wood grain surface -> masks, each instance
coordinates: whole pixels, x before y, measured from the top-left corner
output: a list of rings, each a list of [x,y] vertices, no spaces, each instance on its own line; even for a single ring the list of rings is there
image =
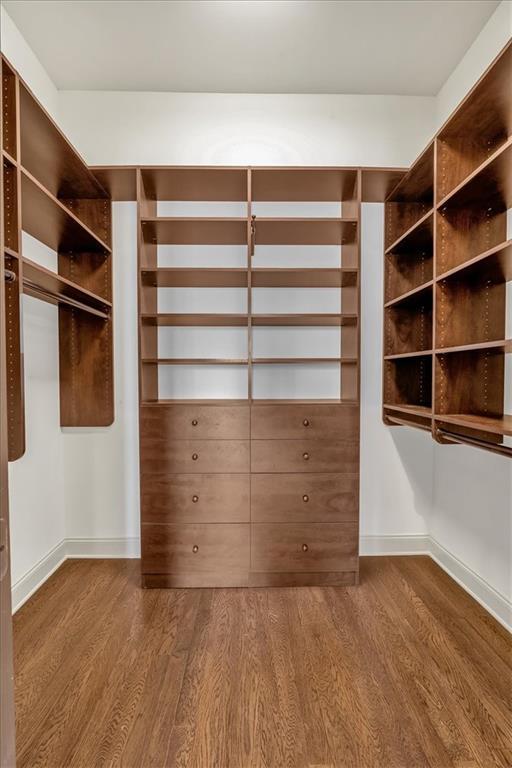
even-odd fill
[[[14,618],[18,755],[18,768],[284,768],[509,768],[511,761],[511,636],[428,558],[424,557],[361,558],[361,586],[272,589],[140,590],[138,560],[68,560],[18,612]]]

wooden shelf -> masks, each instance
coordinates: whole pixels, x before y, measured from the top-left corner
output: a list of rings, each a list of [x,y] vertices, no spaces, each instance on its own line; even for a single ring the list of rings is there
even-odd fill
[[[141,313],[142,324],[146,325],[163,326],[248,326],[248,315],[238,314],[204,314],[186,313],[182,314],[164,313]]]
[[[245,202],[248,198],[248,169],[243,167],[198,167],[176,166],[160,167],[142,168],[141,173],[145,193],[149,200],[172,201],[195,201],[206,202],[210,201]]]
[[[512,436],[512,415],[505,415],[501,417],[490,417],[482,415],[472,414],[436,414],[435,417],[436,422],[442,422],[455,425],[463,428],[500,435]]]
[[[452,190],[437,204],[438,210],[447,207],[468,207],[485,204],[491,206],[499,204],[504,210],[512,206],[512,136],[503,144],[487,159]]]
[[[4,253],[3,254],[16,259],[20,258],[18,252],[4,245],[3,249]]]
[[[251,322],[253,326],[334,326],[357,325],[357,315],[347,314],[326,313],[324,314],[254,314],[251,317]]]
[[[112,249],[104,242],[62,203],[38,182],[26,169],[22,168],[21,180],[22,214],[22,229],[55,251],[72,253],[85,252],[99,252],[103,254],[110,254]]]
[[[432,414],[432,409],[433,408],[419,405],[415,405],[395,404],[384,403],[383,407],[387,410],[390,410],[405,414],[418,416],[422,416],[426,417],[431,418]]]
[[[6,150],[2,148],[2,158],[4,162],[6,162],[13,167],[17,167],[17,162],[15,158]]]
[[[80,156],[49,115],[35,98],[25,84],[20,83],[20,125],[21,165],[56,198],[75,199],[87,199],[108,198],[108,194]]]
[[[287,364],[294,365],[326,363],[343,364],[357,364],[357,358],[322,357],[306,357],[300,358],[288,357],[282,358],[273,357],[269,358],[253,358],[251,362],[257,365],[269,365],[276,364],[280,365]]]
[[[248,270],[243,268],[182,268],[160,267],[158,268],[141,268],[141,278],[143,286],[172,287],[248,287]]]
[[[417,298],[423,298],[423,294],[432,289],[433,285],[433,280],[429,280],[421,285],[385,303],[385,307],[387,308],[404,303],[413,304]]]
[[[357,168],[298,168],[294,167],[284,168],[260,167],[251,169],[251,196],[253,201],[260,202],[314,202],[329,202],[353,200],[357,198],[356,190],[357,176]]]
[[[185,244],[200,245],[204,244],[247,245],[247,234],[248,222],[247,218],[230,217],[149,217],[141,220],[142,233],[144,242],[156,244]]]
[[[420,155],[413,164],[410,169],[403,177],[395,187],[387,198],[386,202],[404,202],[433,201],[434,155],[434,143],[432,142]]]
[[[404,177],[408,170],[405,168],[362,168],[362,202],[384,202]]]
[[[472,258],[441,274],[437,277],[437,281],[442,281],[452,277],[463,278],[467,275],[469,279],[478,278],[488,278],[492,276],[499,279],[497,281],[508,281],[512,280],[512,240],[508,240]]]
[[[385,250],[385,254],[398,253],[420,249],[431,244],[433,235],[433,226],[434,210],[430,209],[410,227],[402,234]]]
[[[436,355],[468,352],[491,351],[508,353],[512,352],[512,340],[508,339],[497,340],[447,347],[440,347],[436,349]]]
[[[387,355],[383,359],[389,361],[406,359],[418,357],[427,357],[433,354],[433,349],[426,349],[428,350],[423,350],[403,353],[399,354]]]
[[[23,288],[25,293],[55,304],[64,303],[66,299],[70,299],[75,303],[83,304],[83,310],[101,317],[107,318],[112,307],[112,303],[58,274],[53,272],[38,264],[24,257],[22,261],[23,265]]]
[[[357,218],[304,218],[294,217],[280,218],[258,217],[255,221],[255,245],[343,245],[355,242],[357,233]]]
[[[141,363],[145,365],[230,365],[241,366],[248,365],[248,359],[233,359],[193,358],[142,358]]]
[[[253,287],[302,287],[306,288],[323,287],[347,287],[357,285],[357,269],[347,268],[287,268],[252,268],[251,273],[251,282]]]

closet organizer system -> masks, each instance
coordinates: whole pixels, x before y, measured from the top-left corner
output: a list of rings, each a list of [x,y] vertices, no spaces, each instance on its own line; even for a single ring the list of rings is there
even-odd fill
[[[11,462],[24,454],[25,446],[22,322],[21,297],[23,293],[59,306],[59,322],[60,424],[65,427],[110,425],[113,419],[112,320],[111,271],[111,207],[109,195],[8,62],[2,57],[2,193],[1,206],[3,222],[1,236],[5,293],[5,331],[6,349],[8,458]],[[48,269],[22,256],[22,231],[56,252],[56,270]]]
[[[402,171],[343,168],[160,168],[135,168],[138,207],[141,517],[142,579],[146,587],[250,586],[318,584],[349,585],[358,580],[359,412],[359,301],[360,209],[362,197],[383,200],[385,190],[402,175]],[[130,170],[96,169],[115,197],[131,197],[133,190],[116,187],[130,177]]]
[[[511,457],[512,427],[512,295],[510,291],[512,271],[512,43],[508,44],[387,198],[385,205],[385,257],[383,416],[386,424],[403,424],[428,430],[439,443],[466,443]]]

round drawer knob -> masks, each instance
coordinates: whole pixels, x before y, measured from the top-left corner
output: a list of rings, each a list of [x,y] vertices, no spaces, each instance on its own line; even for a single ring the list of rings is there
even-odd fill
[[[199,549],[198,545],[194,545],[192,549],[193,553],[197,553]]]
[[[193,419],[191,423],[194,427],[198,425],[198,421],[197,419]]]
[[[302,498],[304,503],[307,503],[309,500],[309,496],[306,494],[304,494]]]
[[[196,461],[198,459],[198,455],[199,454],[195,453],[193,454],[192,455],[192,460]]]
[[[307,418],[303,420],[303,425],[304,427],[308,427],[310,424],[309,420]]]
[[[199,499],[198,495],[193,495],[192,499],[193,503],[197,503],[199,500]]]
[[[309,460],[309,455],[306,451],[304,454],[303,452],[303,458],[305,461]]]
[[[302,547],[303,552],[307,552],[308,550],[308,546],[307,544],[303,544]]]

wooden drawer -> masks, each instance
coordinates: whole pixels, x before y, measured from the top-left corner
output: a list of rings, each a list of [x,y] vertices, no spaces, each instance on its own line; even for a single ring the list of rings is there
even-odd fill
[[[351,441],[291,440],[253,440],[251,444],[251,469],[255,473],[319,472],[358,473],[358,443],[355,439]]]
[[[228,583],[247,583],[250,551],[250,524],[169,524],[165,525],[143,524],[141,543],[142,572],[146,574],[174,574],[186,578],[187,574],[195,575],[190,585],[214,586],[224,581]]]
[[[141,474],[145,476],[156,473],[178,474],[183,473],[249,473],[249,440],[164,440],[144,438],[141,442]]]
[[[243,406],[200,404],[170,404],[172,405],[145,406],[141,407],[140,423],[141,437],[145,438],[178,439],[249,439],[249,406]]]
[[[326,572],[355,571],[358,567],[358,523],[316,524],[254,523],[251,527],[251,570],[255,572]]]
[[[349,476],[338,474],[326,474],[302,473],[300,474],[254,474],[251,481],[251,521],[256,522],[316,522],[357,521],[359,506],[359,484],[357,475]]]
[[[359,411],[358,406],[338,404],[302,404],[298,405],[254,405],[251,410],[251,438],[256,439],[339,439],[345,436],[355,438],[359,433]]]
[[[145,475],[141,482],[141,518],[143,523],[242,522],[249,522],[250,479],[248,474],[233,475],[227,474],[184,474],[166,475]]]

